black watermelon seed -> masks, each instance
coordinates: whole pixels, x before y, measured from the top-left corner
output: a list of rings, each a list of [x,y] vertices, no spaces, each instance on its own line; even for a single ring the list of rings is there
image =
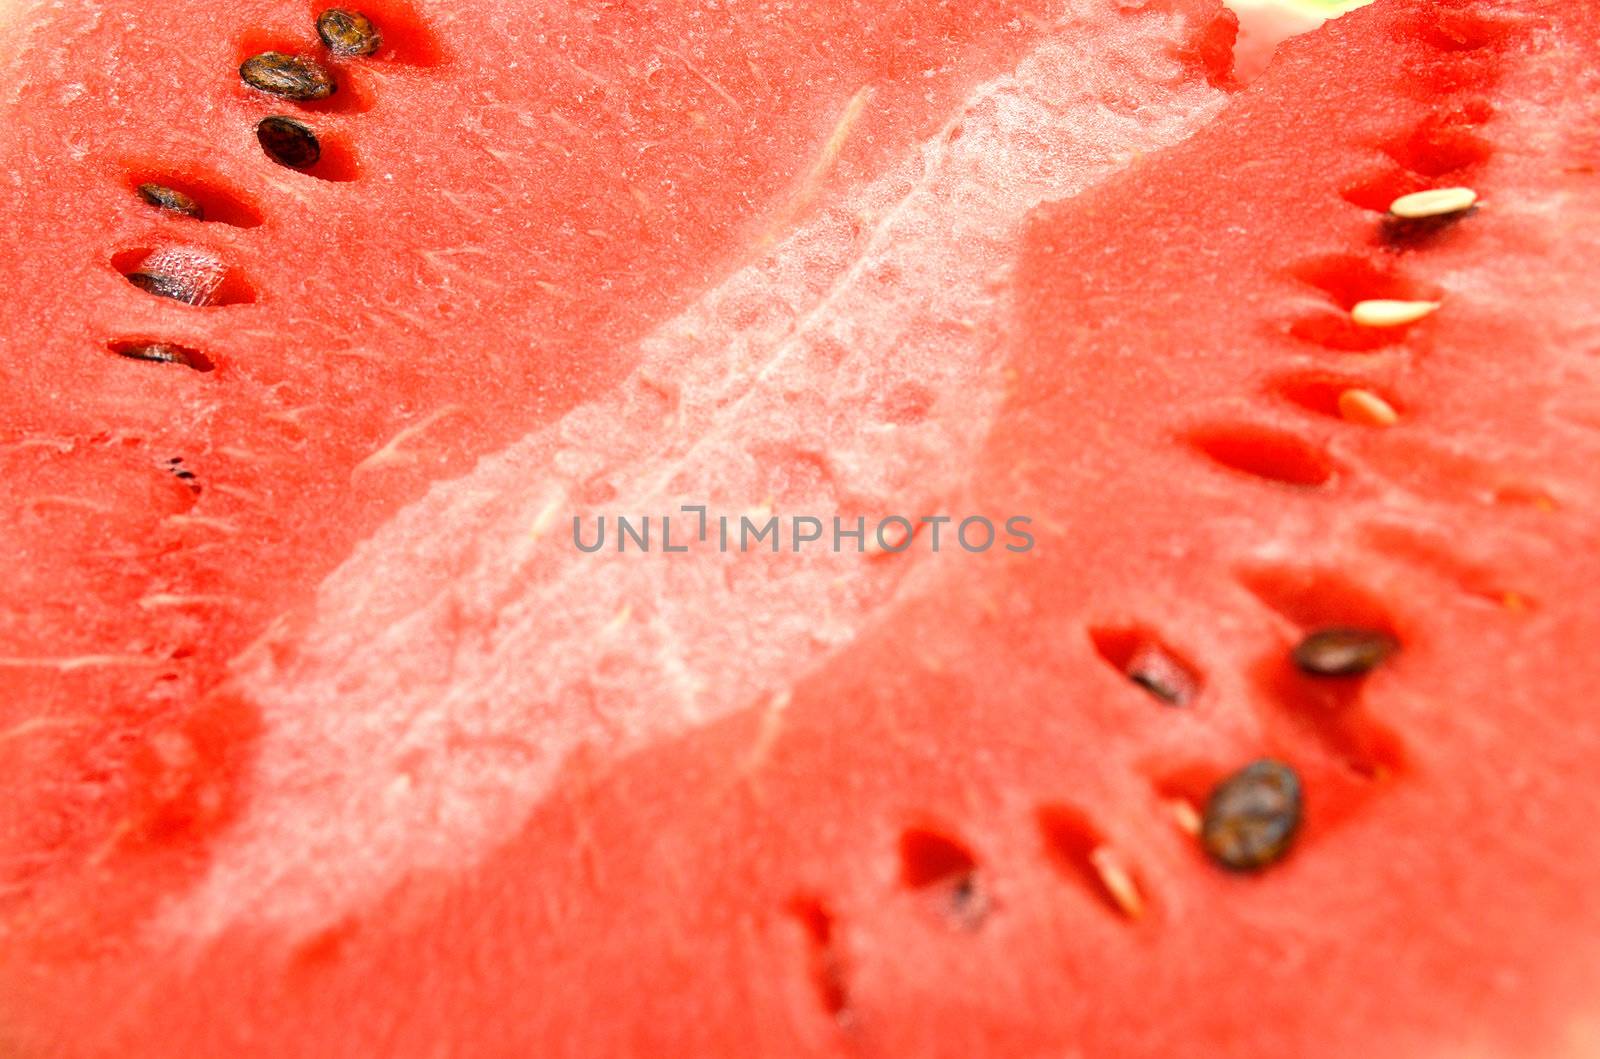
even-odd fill
[[[303,123],[284,116],[270,116],[257,123],[257,139],[268,156],[281,165],[296,169],[306,169],[315,164],[321,156],[320,142],[311,129]]]
[[[1310,675],[1337,677],[1364,675],[1379,665],[1399,648],[1398,641],[1389,633],[1379,630],[1345,627],[1331,627],[1318,630],[1305,637],[1293,650],[1293,660],[1299,669]]]
[[[171,299],[193,305],[194,297],[194,289],[192,284],[177,276],[162,272],[150,272],[140,271],[128,274],[126,278],[134,286],[155,296]]]
[[[239,67],[239,75],[246,84],[262,92],[282,98],[298,101],[313,101],[326,98],[335,92],[336,87],[328,71],[314,61],[270,51],[250,57]]]
[[[1300,779],[1292,767],[1279,761],[1264,759],[1251,763],[1220,782],[1209,795],[1202,818],[1201,840],[1206,852],[1218,864],[1233,871],[1256,871],[1282,859],[1291,845],[1301,823],[1303,798]]]
[[[159,342],[122,342],[111,345],[112,352],[127,359],[152,362],[175,364],[204,372],[212,370],[213,365],[209,359],[197,351],[175,344]]]
[[[317,33],[325,45],[336,54],[349,57],[370,56],[378,50],[382,43],[382,36],[370,19],[360,12],[331,7],[320,14],[316,22]]]
[[[158,209],[197,219],[204,219],[204,212],[202,206],[190,196],[171,188],[152,183],[145,183],[138,186],[138,193],[145,202]]]

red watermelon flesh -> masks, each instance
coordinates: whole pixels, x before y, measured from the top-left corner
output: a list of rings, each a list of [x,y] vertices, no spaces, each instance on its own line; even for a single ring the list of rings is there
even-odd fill
[[[1584,396],[1596,323],[1581,290],[1593,201],[1592,35],[1555,4],[1394,5],[1353,17],[1301,48],[1197,140],[1040,217],[1023,255],[1005,401],[946,505],[1034,515],[1040,544],[1028,557],[950,562],[910,555],[895,600],[827,664],[726,718],[615,761],[614,742],[571,755],[539,804],[491,853],[412,871],[386,895],[293,923],[247,908],[214,930],[229,861],[272,871],[251,844],[317,768],[274,786],[252,770],[237,818],[203,844],[213,872],[90,970],[58,958],[27,984],[32,1026],[62,1024],[91,997],[108,1054],[438,1054],[441,1040],[468,1054],[1581,1055],[1593,1050],[1594,920],[1583,898],[1597,859],[1581,838],[1594,809],[1595,728],[1583,705],[1592,642],[1593,403]],[[423,532],[403,514],[324,585],[316,608],[246,657],[225,698],[262,711],[261,762],[297,694],[323,713],[362,703],[367,669],[402,655],[326,650],[326,635],[353,627],[413,648],[429,629],[462,634],[458,659],[492,657],[498,628],[472,619],[404,622],[409,556],[429,562],[452,525],[491,559],[534,548],[493,518],[465,530],[450,518],[499,509],[454,498]],[[1295,762],[1307,782],[1308,827],[1290,860],[1261,878],[1228,877],[1203,861],[1171,812],[1237,764],[1267,752]],[[1295,675],[1285,659],[1300,631],[1335,621],[1386,627],[1403,643],[1396,660],[1365,680],[1331,686]],[[1385,240],[1375,203],[1418,185],[1462,182],[1483,191],[1484,209],[1424,239]],[[1440,311],[1377,340],[1340,311],[1371,295],[1439,298]],[[1187,707],[1165,707],[1119,673],[1140,652],[1172,660],[1199,685]],[[1401,416],[1387,431],[1333,418],[1341,392],[1356,387],[1381,393]],[[365,879],[364,846],[313,866],[340,886]],[[395,770],[384,812],[401,821],[416,779]],[[465,802],[438,798],[422,827],[452,827]],[[485,748],[447,738],[466,762],[496,764]],[[504,656],[508,696],[525,658]],[[489,684],[488,668],[467,669],[459,686]],[[663,652],[636,638],[616,654]],[[529,588],[507,576],[508,606]],[[551,738],[548,724],[507,741]]]
[[[375,796],[364,778],[342,791],[347,732],[263,715],[245,674],[320,616],[311,590],[359,541],[437,480],[465,474],[475,457],[523,439],[423,505],[457,520],[445,535],[410,511],[384,532],[416,556],[359,588],[375,619],[471,572],[476,552],[520,543],[550,508],[521,467],[592,505],[718,444],[774,466],[704,483],[705,495],[847,503],[937,495],[994,405],[1001,290],[1020,218],[1039,199],[1075,192],[1142,152],[1183,136],[1219,105],[1231,21],[1210,3],[1121,6],[903,5],[868,16],[844,6],[723,12],[615,3],[564,12],[368,4],[389,42],[372,60],[338,63],[339,95],[308,107],[266,101],[236,83],[237,62],[263,47],[316,54],[308,9],[256,3],[218,12],[126,2],[19,13],[4,48],[18,72],[3,141],[18,246],[47,247],[60,268],[17,267],[6,331],[27,356],[7,360],[6,533],[22,559],[6,575],[3,752],[18,783],[4,810],[7,919],[34,950],[69,957],[130,943],[128,929],[202,913],[201,941],[219,928],[215,881],[253,855],[268,827],[245,822],[255,776],[309,762],[336,781],[285,777],[307,801],[265,876],[290,880],[269,905],[238,894],[224,902],[303,938],[418,867],[458,862],[524,814],[562,752],[586,737],[637,745],[635,711],[564,707],[565,739],[525,734],[539,706],[514,699],[434,743],[428,715],[343,713],[367,732],[412,729],[424,756],[403,747],[370,772],[392,796],[396,769],[415,772],[436,803],[413,821],[344,814],[362,849],[336,871],[318,870],[330,842],[304,826]],[[850,636],[856,600],[888,599],[897,573],[861,565],[844,578],[814,565],[756,573],[795,615],[808,601],[838,613],[826,636],[780,644],[696,705],[681,697],[649,724],[669,730],[725,712]],[[606,607],[629,592],[730,597],[723,562],[677,589],[623,568],[602,591],[552,573],[544,606]],[[315,125],[325,160],[305,174],[263,159],[252,123],[284,109]],[[200,199],[208,221],[155,213],[134,191],[153,180]],[[764,426],[756,413],[780,368],[804,399]],[[184,275],[180,300],[157,299],[125,280],[175,268]],[[129,358],[155,341],[180,347],[183,365]],[[842,461],[808,478],[818,444]],[[819,373],[842,378],[835,393],[804,392]],[[732,644],[756,645],[771,629],[731,630]],[[214,837],[242,852],[212,869]],[[454,759],[428,789],[434,748]],[[280,759],[260,740],[283,720]],[[751,384],[740,377],[764,357],[775,367]],[[299,753],[306,737],[328,749],[320,763]],[[492,590],[509,601],[529,568]],[[875,480],[861,468],[872,458],[892,464]],[[862,433],[891,430],[866,452]]]
[[[23,768],[51,778],[14,805],[24,890],[38,873],[75,867],[142,833],[214,822],[230,811],[230,795],[202,763],[250,743],[254,712],[196,705],[273,621],[301,621],[313,586],[365,536],[435,480],[465,474],[475,457],[524,438],[440,504],[474,507],[418,566],[363,588],[417,593],[471,561],[462,524],[512,519],[541,476],[581,497],[603,497],[614,479],[660,471],[647,449],[709,430],[702,420],[749,387],[733,374],[774,350],[812,347],[823,361],[839,355],[826,329],[852,298],[888,318],[902,230],[915,230],[931,284],[967,286],[911,323],[959,355],[946,380],[902,381],[882,414],[921,417],[945,385],[953,403],[989,368],[995,301],[980,290],[1028,205],[1096,179],[1133,153],[1179,137],[1215,106],[1217,7],[1196,3],[1125,14],[1097,2],[1056,18],[1023,4],[889,9],[869,17],[843,5],[706,13],[689,7],[604,4],[568,12],[370,6],[391,44],[371,60],[341,64],[342,93],[300,112],[354,168],[299,174],[265,162],[250,126],[276,108],[237,83],[238,58],[264,47],[311,49],[310,11],[271,3],[230,9],[224,33],[212,11],[124,2],[20,20],[15,63],[39,87],[19,98],[5,144],[21,245],[46,245],[75,272],[20,268],[8,331],[29,356],[9,361],[8,505],[25,561],[12,576],[4,668],[13,722],[46,734],[16,747]],[[151,297],[122,279],[175,247],[229,262],[224,303],[202,308]],[[144,180],[166,181],[204,200],[212,222],[157,215],[132,192]],[[133,362],[114,353],[155,340],[197,351],[207,372]],[[856,404],[896,337],[886,323],[857,370]],[[756,504],[808,461],[802,451],[750,489]],[[788,439],[780,426],[768,438],[728,439],[770,459]],[[1077,62],[1071,41],[1106,38],[1106,53],[1091,67]],[[878,446],[924,467],[932,440]],[[791,436],[819,421],[816,399],[791,415]],[[40,172],[84,174],[67,189],[31,176]],[[81,217],[97,209],[113,219],[111,235]]]

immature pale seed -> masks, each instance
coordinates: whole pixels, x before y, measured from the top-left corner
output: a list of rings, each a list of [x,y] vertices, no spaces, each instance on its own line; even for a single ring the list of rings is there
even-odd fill
[[[1177,826],[1187,834],[1199,836],[1202,830],[1202,818],[1195,805],[1186,798],[1175,798],[1168,805]]]
[[[1338,410],[1342,418],[1350,422],[1374,427],[1389,427],[1399,422],[1399,415],[1393,407],[1380,396],[1368,390],[1353,387],[1340,393],[1338,399]]]
[[[1115,851],[1105,846],[1098,846],[1089,853],[1088,860],[1096,872],[1107,894],[1122,913],[1129,919],[1136,920],[1142,918],[1145,908],[1143,896],[1134,878],[1123,865]]]
[[[295,101],[313,101],[326,98],[335,92],[336,87],[329,72],[315,61],[271,51],[250,57],[239,68],[240,77],[249,86],[268,94]]]
[[[152,183],[145,183],[138,186],[138,193],[145,202],[158,209],[197,219],[203,219],[204,213],[202,206],[190,196],[171,188]]]
[[[1356,324],[1367,327],[1384,328],[1403,326],[1425,318],[1440,308],[1440,303],[1433,301],[1412,301],[1378,299],[1358,302],[1351,310],[1351,318]]]
[[[381,35],[370,19],[362,13],[345,9],[331,8],[322,12],[317,19],[317,31],[320,38],[327,47],[336,54],[349,57],[368,56],[376,52],[382,44]]]
[[[306,169],[315,164],[321,156],[320,142],[310,127],[294,119],[282,116],[270,116],[258,122],[257,137],[265,153],[276,162],[289,168]]]
[[[1442,217],[1463,212],[1473,207],[1477,201],[1477,193],[1472,189],[1464,187],[1448,187],[1417,192],[1401,196],[1393,201],[1389,209],[1391,215],[1399,219],[1414,220]]]
[[[1399,643],[1391,633],[1380,630],[1351,627],[1328,627],[1312,632],[1298,643],[1292,653],[1293,661],[1300,670],[1310,675],[1330,677],[1360,676],[1367,673],[1381,664],[1398,649]]]
[[[1202,818],[1201,843],[1208,855],[1221,866],[1236,871],[1256,871],[1278,861],[1288,851],[1300,826],[1302,814],[1302,790],[1299,778],[1293,767],[1278,761],[1263,758],[1241,769],[1219,783],[1208,798]]]

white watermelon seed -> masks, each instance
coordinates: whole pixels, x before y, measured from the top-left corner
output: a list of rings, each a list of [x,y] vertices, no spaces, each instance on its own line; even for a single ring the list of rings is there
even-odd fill
[[[1359,301],[1351,310],[1351,318],[1358,325],[1367,327],[1384,328],[1403,326],[1421,320],[1439,309],[1441,303],[1434,301],[1412,301],[1381,299]]]
[[[1136,883],[1113,850],[1102,845],[1091,851],[1088,858],[1106,891],[1121,912],[1129,919],[1136,920],[1142,917],[1145,907],[1144,900]]]
[[[1195,836],[1200,834],[1202,827],[1202,819],[1199,811],[1193,803],[1185,798],[1175,798],[1169,804],[1172,815],[1179,828],[1186,833]]]
[[[1391,203],[1389,211],[1392,216],[1409,220],[1441,217],[1462,212],[1471,208],[1477,203],[1478,195],[1473,189],[1464,187],[1448,187],[1417,192],[1401,196]]]
[[[1394,407],[1377,394],[1365,389],[1352,388],[1343,391],[1338,397],[1338,410],[1342,418],[1350,422],[1368,426],[1387,427],[1395,425],[1400,419]]]

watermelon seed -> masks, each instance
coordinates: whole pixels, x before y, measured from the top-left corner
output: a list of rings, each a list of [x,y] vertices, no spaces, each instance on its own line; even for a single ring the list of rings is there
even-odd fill
[[[1141,650],[1129,664],[1128,675],[1130,680],[1164,703],[1171,706],[1186,706],[1195,695],[1195,680],[1180,663],[1153,645]]]
[[[1440,303],[1435,301],[1409,301],[1382,299],[1374,299],[1357,302],[1350,311],[1351,318],[1357,325],[1375,328],[1388,328],[1408,325],[1429,316],[1440,308]]]
[[[1201,681],[1191,667],[1147,632],[1140,629],[1091,629],[1089,636],[1097,651],[1106,662],[1132,682],[1166,705],[1180,707],[1187,705],[1198,695]]]
[[[1143,917],[1145,910],[1144,898],[1136,882],[1115,851],[1106,846],[1099,846],[1090,852],[1088,859],[1106,892],[1120,911],[1131,920],[1137,920]]]
[[[1145,902],[1138,885],[1122,859],[1080,812],[1068,806],[1056,804],[1042,807],[1037,811],[1037,821],[1048,858],[1063,875],[1076,881],[1113,909],[1130,920],[1140,919],[1145,909]]]
[[[141,198],[150,205],[160,210],[177,214],[200,220],[204,220],[204,210],[198,202],[188,195],[169,187],[153,183],[140,184],[137,190]]]
[[[316,27],[319,38],[335,54],[348,57],[370,56],[378,50],[382,43],[381,35],[370,19],[360,12],[337,8],[330,8],[322,12],[317,18]]]
[[[1271,482],[1298,487],[1317,487],[1327,484],[1334,475],[1333,465],[1320,450],[1300,438],[1268,428],[1242,425],[1203,429],[1191,435],[1189,441],[1200,452],[1227,469]]]
[[[270,116],[257,123],[257,138],[266,154],[277,163],[293,169],[303,170],[315,165],[321,156],[321,145],[315,133],[305,124],[285,116]]]
[[[1358,388],[1350,388],[1340,393],[1338,399],[1338,409],[1341,416],[1349,422],[1376,427],[1389,427],[1399,422],[1399,414],[1384,398],[1369,390]]]
[[[337,90],[329,72],[315,61],[291,56],[273,50],[255,55],[244,61],[239,68],[239,77],[250,87],[267,94],[295,101],[313,101],[327,98]]]
[[[1294,664],[1303,672],[1313,676],[1340,677],[1364,675],[1380,665],[1398,649],[1399,645],[1395,637],[1385,631],[1344,626],[1334,626],[1317,630],[1308,635],[1292,650]]]
[[[117,355],[131,360],[176,364],[201,372],[208,372],[214,369],[213,363],[203,354],[187,347],[170,343],[139,341],[119,341],[108,344],[109,351]]]
[[[1416,192],[1398,197],[1390,204],[1389,213],[1396,218],[1411,220],[1434,218],[1461,213],[1472,208],[1476,204],[1478,196],[1474,190],[1464,187],[1449,187]]]
[[[126,277],[128,282],[139,289],[155,296],[178,301],[187,304],[195,304],[192,284],[179,277],[159,271],[139,271],[130,273]]]
[[[1202,818],[1196,807],[1188,798],[1179,797],[1169,800],[1169,808],[1175,821],[1180,829],[1190,835],[1198,837],[1202,830]]]
[[[1301,823],[1303,798],[1299,776],[1291,766],[1278,761],[1263,758],[1244,767],[1220,782],[1209,795],[1202,818],[1201,843],[1208,855],[1222,867],[1236,871],[1256,871],[1280,860],[1289,850]]]

